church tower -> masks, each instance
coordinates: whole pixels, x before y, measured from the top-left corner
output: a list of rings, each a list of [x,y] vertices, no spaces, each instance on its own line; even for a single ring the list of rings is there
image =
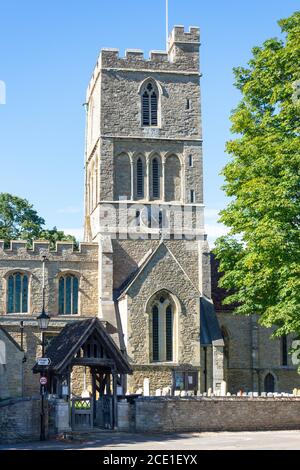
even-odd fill
[[[102,49],[87,91],[87,115],[85,169],[85,241],[97,241],[99,245],[99,317],[112,323],[120,331],[120,346],[128,356],[135,372],[128,382],[128,389],[134,392],[149,380],[152,394],[157,388],[185,389],[205,391],[209,387],[219,388],[223,378],[222,355],[223,344],[211,300],[209,251],[203,223],[203,179],[199,57],[200,36],[198,27],[191,27],[187,33],[182,26],[175,26],[169,38],[169,52],[151,51],[149,59],[145,59],[142,50],[127,50],[124,58],[119,57],[118,49]]]

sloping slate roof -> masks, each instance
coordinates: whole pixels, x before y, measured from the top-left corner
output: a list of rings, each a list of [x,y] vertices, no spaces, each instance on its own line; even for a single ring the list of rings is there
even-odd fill
[[[115,362],[118,372],[123,373],[131,373],[131,369],[129,364],[101,323],[100,319],[96,318],[72,322],[66,325],[60,332],[51,342],[45,353],[46,357],[50,358],[51,362],[49,369],[59,373],[64,370],[71,361],[78,350],[87,340],[93,332],[97,332],[101,340],[102,345],[106,351]],[[33,367],[34,372],[39,372],[39,368],[37,364]]]
[[[149,252],[149,255],[145,257],[145,258],[141,264],[130,274],[120,286],[119,288],[114,291],[114,296],[115,300],[116,300],[124,294],[129,286],[133,283],[140,273],[148,263],[153,257],[158,250],[162,244],[161,242],[153,251]]]
[[[227,305],[223,304],[224,299],[232,292],[229,292],[225,289],[218,286],[219,279],[222,277],[222,273],[218,272],[219,262],[214,255],[215,254],[211,253],[211,281],[212,297],[216,311],[230,312],[233,311],[236,306],[235,304]]]
[[[222,335],[219,324],[214,307],[213,303],[204,297],[201,297],[200,302],[200,340],[201,346],[206,346],[211,344],[217,341],[223,341]]]
[[[174,255],[169,247],[162,240],[153,251],[145,259],[141,265],[132,273],[130,275],[120,287],[120,288],[114,291],[114,296],[115,300],[120,299],[130,288],[135,282],[138,278],[140,274],[147,266],[157,255],[161,249],[165,249],[171,256],[175,262],[179,267],[183,274],[192,285],[198,291],[197,287],[193,283],[191,279],[184,270]]]

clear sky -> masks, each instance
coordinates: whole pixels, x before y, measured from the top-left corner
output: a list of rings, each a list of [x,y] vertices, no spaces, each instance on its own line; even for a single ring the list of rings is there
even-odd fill
[[[133,0],[0,0],[0,80],[6,83],[6,105],[0,105],[0,192],[9,192],[28,199],[45,219],[48,227],[55,226],[80,236],[83,219],[83,164],[85,113],[82,104],[85,100],[85,91],[101,47],[117,47],[123,55],[126,48],[139,48],[144,50],[146,58],[150,50],[160,50],[165,48],[165,0],[140,1]],[[253,0],[245,2],[238,0],[169,0],[169,19],[170,27],[176,24],[201,26],[201,56],[205,186],[205,201],[207,209],[207,230],[211,241],[224,230],[217,223],[217,212],[227,203],[221,189],[222,179],[219,174],[226,161],[224,146],[230,135],[229,114],[239,101],[239,93],[233,88],[233,66],[245,65],[250,56],[252,47],[260,44],[266,39],[281,34],[276,20],[288,16],[300,8],[300,0]]]

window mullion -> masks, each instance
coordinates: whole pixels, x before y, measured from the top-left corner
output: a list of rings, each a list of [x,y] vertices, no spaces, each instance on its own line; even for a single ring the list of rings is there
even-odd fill
[[[149,92],[148,96],[149,102],[149,125],[152,126],[152,108],[151,95]]]
[[[20,288],[20,313],[24,312],[23,311],[23,283],[24,275],[21,275]]]
[[[159,337],[160,351],[160,355],[159,360],[163,363],[166,359],[166,340],[165,317],[165,308],[160,307],[159,310]]]
[[[70,295],[71,296],[70,303],[71,308],[70,310],[72,315],[73,313],[73,295],[74,281],[74,277],[71,277]]]

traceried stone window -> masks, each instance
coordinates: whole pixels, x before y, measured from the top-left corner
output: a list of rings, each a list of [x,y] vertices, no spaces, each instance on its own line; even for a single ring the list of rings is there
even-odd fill
[[[151,362],[170,362],[174,361],[174,353],[173,349],[174,341],[174,307],[166,295],[162,294],[157,299],[152,307],[151,316]]]
[[[28,275],[24,273],[20,272],[16,272],[8,276],[7,283],[7,313],[28,313]]]
[[[59,277],[59,314],[63,315],[67,315],[78,314],[78,298],[79,284],[78,277],[72,274],[66,274]]]
[[[143,90],[142,95],[142,126],[158,126],[158,92],[152,83],[148,82]]]

